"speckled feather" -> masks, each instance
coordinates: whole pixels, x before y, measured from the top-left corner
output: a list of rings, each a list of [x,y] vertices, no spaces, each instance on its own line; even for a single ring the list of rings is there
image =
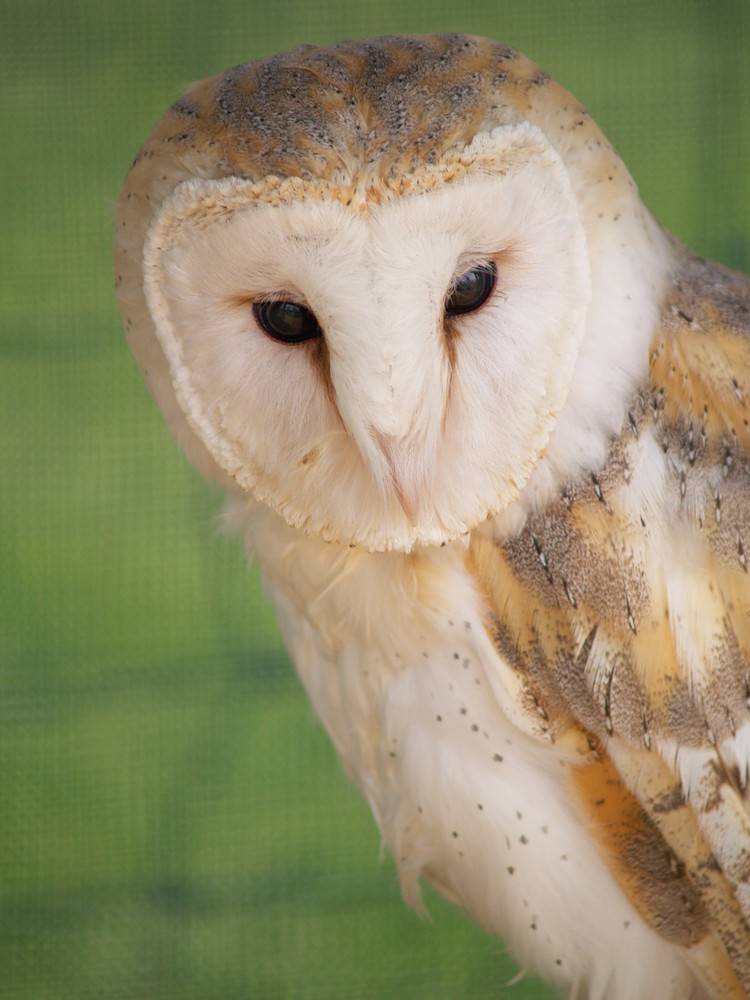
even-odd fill
[[[398,864],[406,900],[419,908],[419,878],[426,878],[489,930],[505,937],[520,963],[561,984],[569,996],[621,1000],[712,1000],[750,996],[750,717],[750,429],[750,280],[696,257],[653,223],[617,155],[579,103],[524,56],[503,45],[466,35],[436,35],[310,46],[233,69],[195,86],[165,114],[135,160],[119,201],[116,244],[118,297],[129,342],[173,432],[192,461],[233,496],[229,519],[259,563],[291,657],[351,777],[361,789]],[[334,368],[349,343],[333,336],[295,354],[245,356],[246,269],[259,268],[303,226],[329,272],[354,259],[348,278],[321,284],[320,309],[362,271],[385,277],[344,299],[349,341],[365,330],[361,357],[385,369],[392,399],[409,397],[392,372],[420,358],[398,352],[420,328],[421,310],[404,291],[404,318],[387,303],[432,250],[406,247],[454,198],[456,227],[497,188],[500,215],[508,201],[521,205],[514,235],[498,254],[502,301],[533,303],[557,277],[561,292],[534,317],[569,309],[512,381],[510,362],[531,331],[508,313],[496,312],[509,365],[494,372],[493,393],[471,410],[489,354],[466,383],[472,344],[490,342],[491,326],[446,327],[437,381],[447,394],[436,414],[432,459],[414,462],[429,432],[383,430],[372,452]],[[287,411],[271,408],[301,373],[319,389],[303,413],[289,396],[290,423],[300,441],[277,436]],[[550,240],[546,264],[533,263],[535,226]],[[222,282],[230,289],[214,312],[200,312]],[[328,259],[328,235],[341,229],[348,240]],[[527,426],[515,413],[528,396],[537,415]],[[246,412],[240,404],[258,391],[268,407]],[[519,465],[494,464],[496,455],[515,447]],[[214,339],[188,336],[197,315]],[[437,254],[448,223],[431,234]],[[255,249],[265,225],[272,240]]]

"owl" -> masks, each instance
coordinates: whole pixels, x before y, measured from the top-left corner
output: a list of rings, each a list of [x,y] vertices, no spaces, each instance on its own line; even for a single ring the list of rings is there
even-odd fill
[[[418,908],[423,879],[507,944],[518,961],[572,996],[616,1000],[733,1000],[750,995],[750,577],[750,280],[698,257],[660,227],[644,208],[626,168],[585,110],[532,62],[507,46],[468,35],[433,35],[310,46],[237,67],[195,86],[166,112],[138,154],[118,200],[116,290],[129,343],[174,435],[195,466],[229,493],[227,520],[256,559],[295,667],[350,777],[364,794],[398,868],[405,900]]]

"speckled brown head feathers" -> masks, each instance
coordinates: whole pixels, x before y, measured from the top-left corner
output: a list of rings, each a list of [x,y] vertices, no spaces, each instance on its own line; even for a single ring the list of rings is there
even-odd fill
[[[175,164],[186,158],[191,177],[195,171],[190,158],[197,157],[211,176],[241,176],[257,180],[266,175],[317,177],[345,176],[364,166],[384,176],[401,176],[424,162],[436,162],[446,150],[470,141],[478,132],[527,119],[556,132],[555,143],[566,144],[565,132],[584,130],[593,143],[602,144],[602,135],[581,106],[532,62],[508,46],[461,34],[389,38],[345,43],[328,47],[302,46],[271,58],[234,67],[193,87],[164,116],[136,160],[136,172],[140,160],[156,157]]]

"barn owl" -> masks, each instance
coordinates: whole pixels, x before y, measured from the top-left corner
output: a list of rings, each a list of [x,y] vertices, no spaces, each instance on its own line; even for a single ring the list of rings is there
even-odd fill
[[[365,796],[399,870],[404,898],[418,908],[424,879],[489,931],[503,937],[520,964],[557,984],[564,996],[615,1000],[722,1000],[750,996],[750,818],[748,813],[750,636],[750,280],[699,258],[656,224],[611,145],[577,101],[524,56],[503,45],[470,36],[436,34],[307,47],[237,67],[195,86],[163,116],[131,167],[117,207],[116,266],[119,302],[129,342],[172,431],[192,462],[229,493],[228,521],[257,560],[291,657],[348,773]]]

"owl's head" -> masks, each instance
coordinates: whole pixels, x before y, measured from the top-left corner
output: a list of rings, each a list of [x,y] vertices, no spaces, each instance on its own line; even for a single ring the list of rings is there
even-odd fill
[[[116,253],[119,301],[129,341],[178,441],[200,469],[251,500],[267,504],[291,525],[329,540],[379,550],[442,544],[519,503],[533,503],[570,475],[603,458],[607,439],[620,428],[628,396],[647,367],[647,350],[669,265],[667,242],[644,209],[621,161],[577,102],[518,52],[480,38],[454,35],[394,38],[300,49],[233,69],[196,86],[166,113],[137,157],[119,199]]]

